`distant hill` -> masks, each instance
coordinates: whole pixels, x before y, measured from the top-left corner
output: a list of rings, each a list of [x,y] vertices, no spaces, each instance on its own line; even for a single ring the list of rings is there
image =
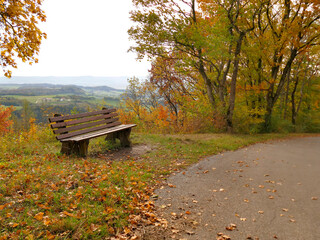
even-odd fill
[[[66,85],[73,85],[93,87],[102,86],[107,86],[116,89],[124,89],[128,86],[127,79],[128,77],[122,76],[124,77],[97,77],[89,76],[61,77],[53,76],[43,77],[39,76],[31,77],[15,76],[10,79],[4,77],[0,77],[0,84],[43,84]]]
[[[30,85],[26,84],[22,84],[8,85],[10,84],[2,85],[0,83],[0,95],[10,95],[31,96],[42,96],[46,95],[65,94],[84,95],[85,91],[78,86],[72,85],[61,85],[39,84],[32,84]]]
[[[0,84],[0,95],[10,95],[33,96],[53,95],[58,94],[66,94],[83,95],[89,92],[93,94],[97,92],[97,91],[102,92],[100,91],[107,92],[111,92],[120,94],[125,91],[106,86],[88,87],[89,86],[66,85],[57,85],[44,83],[40,84]]]

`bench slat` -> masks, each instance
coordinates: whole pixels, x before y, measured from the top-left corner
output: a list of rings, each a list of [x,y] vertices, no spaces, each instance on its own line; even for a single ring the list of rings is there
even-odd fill
[[[98,121],[88,123],[74,126],[69,127],[65,128],[62,128],[55,130],[52,131],[56,134],[58,134],[65,133],[73,131],[78,130],[95,126],[105,124],[109,125],[110,123],[115,122],[119,120],[119,118],[109,118],[109,119]]]
[[[90,112],[77,114],[71,115],[60,116],[58,117],[53,117],[49,118],[50,123],[51,122],[54,122],[68,120],[72,119],[85,117],[92,116],[96,115],[109,113],[114,112],[117,110],[115,109],[102,109],[104,110]]]
[[[110,124],[96,127],[91,128],[78,131],[65,134],[60,135],[56,137],[58,141],[59,140],[60,140],[76,136],[87,133],[104,129],[116,126],[121,125],[121,123],[117,121]]]
[[[102,119],[106,119],[118,116],[118,114],[116,113],[113,113],[109,114],[102,114],[104,115],[90,117],[78,119],[76,120],[63,122],[59,123],[51,124],[51,127],[52,129],[57,128],[61,128],[66,127],[72,125],[88,122],[94,121]]]
[[[85,134],[73,137],[68,138],[61,140],[62,142],[69,141],[79,141],[83,140],[88,139],[99,137],[105,135],[109,133],[111,133],[123,130],[134,127],[137,125],[135,124],[123,124],[121,125],[107,129],[103,129],[103,130],[92,132]]]

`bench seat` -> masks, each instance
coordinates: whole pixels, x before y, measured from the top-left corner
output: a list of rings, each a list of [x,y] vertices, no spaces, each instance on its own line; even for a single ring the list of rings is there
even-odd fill
[[[112,133],[131,128],[136,126],[136,124],[127,124],[129,125],[122,124],[122,125],[97,131],[84,134],[77,136],[64,139],[61,140],[61,142],[72,141],[76,141],[76,142],[84,140],[98,137],[106,135]]]

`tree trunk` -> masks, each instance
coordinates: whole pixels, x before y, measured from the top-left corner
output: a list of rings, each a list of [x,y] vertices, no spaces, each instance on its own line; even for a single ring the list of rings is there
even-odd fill
[[[199,65],[199,71],[203,79],[204,79],[207,91],[207,95],[210,103],[214,108],[215,106],[215,99],[213,94],[213,90],[211,81],[208,77],[205,71],[203,63],[201,59],[200,58]]]
[[[236,84],[239,66],[240,56],[242,42],[245,35],[245,32],[240,32],[240,35],[238,39],[234,56],[235,56],[233,65],[234,65],[231,82],[230,89],[229,105],[227,111],[227,130],[229,133],[233,132],[233,117],[235,104],[236,94]]]
[[[284,119],[287,119],[287,110],[288,106],[289,92],[290,75],[291,74],[288,74],[287,81],[286,91],[285,96],[284,111]]]
[[[295,58],[297,55],[297,49],[292,49],[290,55],[290,56],[284,68],[275,92],[274,93],[275,84],[277,77],[279,69],[280,64],[282,61],[282,56],[278,58],[278,61],[273,61],[278,63],[277,66],[273,67],[271,75],[272,82],[268,90],[267,98],[267,102],[265,120],[265,129],[268,133],[271,129],[271,121],[272,109],[277,101],[283,89],[288,74],[290,74],[291,68],[292,63]],[[277,58],[278,57],[273,58],[276,60]]]
[[[299,79],[297,76],[295,83],[294,88],[291,95],[292,111],[292,116],[291,121],[292,119],[292,124],[295,125],[296,123],[296,114],[297,116],[295,101],[295,94],[297,89],[298,81],[299,83]]]
[[[222,103],[223,108],[225,108],[226,104],[225,98],[226,92],[226,87],[227,77],[230,69],[231,61],[231,56],[232,46],[230,43],[229,50],[229,55],[230,55],[226,65],[225,71],[224,69],[223,73],[222,78],[220,82],[218,92],[219,90],[219,96],[220,100]]]

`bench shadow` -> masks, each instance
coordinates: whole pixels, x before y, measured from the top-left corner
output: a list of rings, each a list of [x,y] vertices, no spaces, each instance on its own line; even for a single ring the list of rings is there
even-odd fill
[[[156,147],[146,144],[134,144],[133,146],[129,147],[118,147],[111,150],[96,152],[89,153],[88,157],[105,159],[107,161],[118,161],[133,160],[137,160],[143,155],[152,151]]]

